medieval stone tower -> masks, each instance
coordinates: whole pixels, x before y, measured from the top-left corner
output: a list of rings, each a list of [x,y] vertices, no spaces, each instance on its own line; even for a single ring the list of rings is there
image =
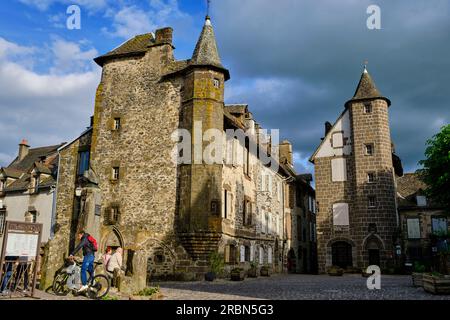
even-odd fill
[[[382,268],[388,267],[393,260],[394,244],[397,225],[397,217],[395,191],[395,174],[388,116],[390,100],[380,94],[366,69],[364,70],[352,100],[347,101],[344,110],[334,125],[326,122],[325,137],[309,161],[315,164],[316,188],[316,195],[318,211],[317,222],[318,248],[319,272],[325,272],[328,267],[334,265],[346,268],[364,268],[370,265],[378,265]]]
[[[220,232],[220,207],[222,191],[222,164],[206,164],[202,155],[208,142],[203,142],[203,133],[210,129],[217,129],[221,133],[224,129],[223,122],[224,106],[224,82],[230,78],[229,72],[222,65],[218,52],[213,28],[209,17],[207,17],[191,61],[185,71],[185,76],[182,100],[182,120],[180,127],[188,130],[194,140],[199,143],[193,143],[191,164],[180,164],[180,212],[178,229],[180,238],[184,246],[194,258],[206,258],[211,251],[216,250],[220,235],[216,232]]]

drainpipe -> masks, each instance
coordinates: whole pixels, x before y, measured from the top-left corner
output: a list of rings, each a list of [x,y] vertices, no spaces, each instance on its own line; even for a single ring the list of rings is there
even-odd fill
[[[60,155],[60,151],[58,148],[58,166],[57,177],[56,186],[53,192],[52,209],[51,223],[50,234],[50,239],[51,241],[54,237],[55,233],[54,231],[54,227],[56,222],[56,203],[57,199],[59,182],[60,172],[60,163],[61,159]]]

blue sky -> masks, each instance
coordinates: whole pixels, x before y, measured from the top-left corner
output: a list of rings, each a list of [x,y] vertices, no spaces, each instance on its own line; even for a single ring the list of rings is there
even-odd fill
[[[352,97],[362,71],[362,61],[369,59],[368,68],[379,90],[393,102],[390,111],[391,134],[398,154],[403,160],[406,171],[415,170],[424,152],[426,140],[439,131],[440,127],[450,122],[450,97],[447,92],[450,76],[450,1],[402,0],[280,0],[275,2],[271,0],[212,0],[211,14],[222,62],[231,71],[231,79],[226,86],[226,103],[247,103],[257,120],[264,128],[279,128],[281,137],[291,140],[295,150],[296,167],[299,172],[313,171],[308,159],[323,135],[325,121],[334,122],[343,110],[344,103]],[[107,52],[134,35],[154,31],[158,27],[170,26],[174,28],[175,56],[184,60],[191,56],[204,21],[205,0],[3,0],[0,10],[0,165],[7,165],[16,155],[19,141],[26,137],[32,147],[55,144],[73,139],[87,126],[93,110],[95,89],[100,80],[101,70],[91,59]],[[75,3],[81,8],[81,30],[66,29],[67,7]],[[381,9],[381,30],[369,30],[366,25],[367,7],[376,3]]]

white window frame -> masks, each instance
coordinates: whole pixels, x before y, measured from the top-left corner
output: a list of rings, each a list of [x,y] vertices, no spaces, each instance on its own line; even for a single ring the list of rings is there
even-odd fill
[[[121,127],[121,118],[119,117],[115,117],[113,120],[113,124],[114,130],[119,130]]]
[[[113,167],[112,170],[112,180],[119,180],[120,176],[120,167]]]

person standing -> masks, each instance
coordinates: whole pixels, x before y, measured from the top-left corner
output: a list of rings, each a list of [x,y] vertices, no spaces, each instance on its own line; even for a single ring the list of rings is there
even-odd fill
[[[108,246],[102,258],[103,262],[103,264],[105,271],[107,271],[107,267],[110,259],[112,255],[112,248]]]

